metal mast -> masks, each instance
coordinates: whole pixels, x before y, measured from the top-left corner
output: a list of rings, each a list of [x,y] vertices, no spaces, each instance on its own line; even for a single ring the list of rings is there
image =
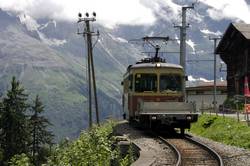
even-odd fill
[[[180,28],[180,64],[183,68],[185,76],[186,76],[186,30],[189,26],[190,25],[186,23],[186,13],[187,9],[194,9],[194,4],[190,5],[192,6],[183,6],[182,9],[182,22],[181,26],[173,26],[176,28]],[[184,76],[183,81],[183,86],[184,100],[186,100],[186,93],[185,88],[186,84],[185,81],[186,81]]]
[[[88,98],[89,102],[89,126],[91,129],[92,125],[92,85],[92,80],[93,82],[93,87],[95,104],[96,112],[96,119],[98,126],[99,124],[99,114],[97,97],[96,88],[95,73],[94,68],[93,55],[92,36],[94,35],[98,35],[99,37],[99,32],[96,33],[91,31],[90,28],[90,22],[93,22],[97,20],[95,18],[97,13],[93,12],[93,17],[89,17],[89,15],[88,13],[84,14],[87,16],[84,18],[83,19],[81,13],[79,13],[79,18],[78,23],[82,22],[83,20],[85,23],[85,25],[84,32],[80,33],[78,30],[78,34],[81,34],[87,39],[86,42],[87,46],[88,58],[88,78],[89,94]]]
[[[219,38],[221,37],[209,37],[209,40],[213,40],[214,42],[214,88],[213,97],[213,101],[214,111],[216,114],[217,116],[217,111],[216,107],[217,109],[217,104],[216,97],[217,93],[216,78],[217,78],[216,73],[216,69],[217,71],[216,66],[216,60],[217,62],[216,57],[216,52],[217,40],[221,39]]]

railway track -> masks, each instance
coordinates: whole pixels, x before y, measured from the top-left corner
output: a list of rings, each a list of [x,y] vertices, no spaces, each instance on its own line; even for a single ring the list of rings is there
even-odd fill
[[[176,162],[176,166],[198,166],[196,165],[203,166],[223,166],[223,162],[221,157],[215,151],[204,144],[197,141],[187,135],[181,138],[165,138],[161,136],[158,136],[164,143],[171,147],[177,158]]]

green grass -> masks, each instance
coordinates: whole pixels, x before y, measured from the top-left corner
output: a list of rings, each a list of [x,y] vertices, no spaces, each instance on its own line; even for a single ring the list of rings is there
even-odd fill
[[[200,116],[198,122],[194,123],[190,129],[191,133],[214,140],[214,141],[221,142],[225,144],[241,147],[250,150],[250,127],[248,127],[246,123],[242,122],[237,122],[237,120],[235,119],[218,116],[205,115],[201,115],[203,116]]]

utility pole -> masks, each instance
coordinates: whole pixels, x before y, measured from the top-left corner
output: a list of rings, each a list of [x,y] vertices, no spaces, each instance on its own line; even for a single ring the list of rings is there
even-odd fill
[[[187,9],[194,9],[194,4],[190,5],[192,6],[183,6],[182,9],[182,22],[181,26],[173,26],[176,28],[180,28],[180,64],[183,68],[185,76],[184,75],[183,82],[183,87],[184,99],[186,102],[186,89],[185,91],[186,83],[186,30],[189,26],[190,25],[186,23],[186,13]]]
[[[87,58],[88,60],[88,66],[87,64],[88,70],[88,82],[89,90],[88,94],[89,106],[89,128],[93,127],[92,126],[93,121],[92,118],[92,80],[93,82],[93,87],[95,104],[96,112],[96,119],[98,126],[99,124],[99,114],[97,97],[96,88],[95,73],[94,69],[93,54],[92,36],[95,35],[99,36],[99,32],[96,33],[91,31],[90,28],[90,22],[93,22],[97,20],[95,18],[97,13],[93,12],[93,17],[89,17],[89,15],[88,13],[84,14],[87,16],[84,18],[82,18],[82,14],[80,13],[78,14],[79,18],[78,23],[85,21],[85,26],[84,31],[80,33],[78,29],[78,34],[80,34],[84,36],[88,40],[86,40],[88,56]]]
[[[210,37],[209,35],[209,40],[213,40],[214,42],[214,88],[213,97],[213,101],[214,111],[216,114],[217,115],[218,113],[216,107],[217,109],[217,102],[216,97],[217,93],[216,90],[217,92],[216,81],[216,76],[217,78],[216,73],[216,60],[217,62],[216,57],[216,52],[217,40],[219,40],[222,38],[218,37]]]

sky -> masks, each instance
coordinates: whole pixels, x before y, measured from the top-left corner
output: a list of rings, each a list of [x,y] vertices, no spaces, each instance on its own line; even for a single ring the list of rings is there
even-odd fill
[[[76,21],[78,13],[82,11],[83,15],[86,11],[90,13],[94,11],[97,13],[97,20],[102,24],[108,27],[113,27],[119,24],[140,25],[150,25],[154,23],[157,19],[155,13],[164,14],[162,11],[162,7],[170,7],[171,16],[174,17],[178,16],[181,10],[181,6],[176,3],[175,0],[0,0],[0,8],[5,10],[12,11],[19,13],[24,13],[34,18],[49,18],[57,20],[65,20]],[[244,21],[246,23],[250,23],[250,2],[247,3],[248,0],[194,0],[194,2],[199,2],[198,4],[204,3],[210,7],[205,11],[212,19],[216,20],[220,20],[225,18],[229,19],[238,20]],[[190,0],[188,1],[190,5]]]

